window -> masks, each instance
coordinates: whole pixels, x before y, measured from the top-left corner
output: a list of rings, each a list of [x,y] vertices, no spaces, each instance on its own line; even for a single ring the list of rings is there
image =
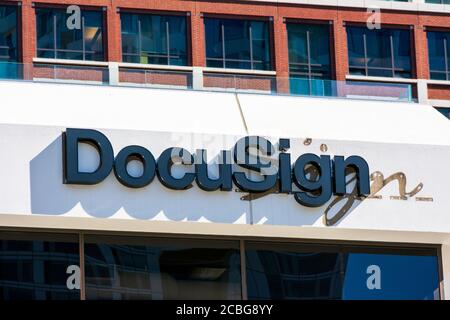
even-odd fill
[[[349,67],[350,74],[355,75],[387,77],[412,78],[411,48],[411,38],[409,30],[384,28],[379,30],[370,30],[365,27],[359,27],[351,26],[347,28]]]
[[[67,271],[69,266],[79,266],[79,248],[76,235],[41,234],[23,233],[10,233],[2,231],[0,237],[0,300],[27,300],[80,299],[80,290],[66,285],[69,275]]]
[[[37,56],[41,58],[88,60],[100,61],[104,60],[103,45],[103,14],[99,11],[82,11],[80,29],[69,30],[66,23],[69,16],[64,9],[58,9],[38,8],[36,11],[37,37]]]
[[[450,32],[431,32],[427,32],[428,44],[429,59],[430,71],[430,75],[431,79],[442,80],[450,80]]]
[[[309,24],[287,23],[288,38],[289,60],[290,82],[290,91],[295,94],[310,95],[324,95],[331,94],[331,81],[325,81],[331,79],[330,54],[330,29],[328,25],[318,24]]]
[[[99,237],[86,237],[85,250],[86,294],[87,299],[233,299],[241,299],[240,258],[238,242],[221,241],[154,239],[149,240],[132,238],[108,237]]]
[[[265,21],[254,21],[226,19],[205,18],[206,50],[206,61],[207,67],[244,69],[265,70],[271,70],[269,30],[269,24]]]
[[[248,295],[249,299],[368,299],[430,299],[439,299],[439,288],[438,261],[435,250],[415,249],[369,248],[360,247],[318,246],[303,244],[278,244],[246,243],[246,263]]]
[[[0,61],[18,61],[17,52],[17,44],[18,40],[17,25],[18,20],[17,15],[17,6],[0,6]]]
[[[135,63],[173,65],[187,65],[187,20],[185,16],[169,16],[142,14],[121,13],[121,19],[122,51],[122,58],[124,62]]]

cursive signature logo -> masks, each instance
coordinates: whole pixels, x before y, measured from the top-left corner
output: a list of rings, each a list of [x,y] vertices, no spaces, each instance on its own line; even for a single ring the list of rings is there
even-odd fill
[[[384,174],[379,171],[373,172],[370,177],[371,182],[370,193],[367,197],[358,196],[356,184],[356,175],[350,168],[346,172],[347,179],[346,184],[348,186],[354,185],[348,194],[335,197],[325,210],[323,217],[325,226],[332,226],[339,222],[343,217],[363,201],[367,199],[382,199],[382,196],[378,194],[382,189],[393,182],[397,182],[398,186],[398,195],[389,197],[392,200],[406,200],[415,196],[423,189],[423,183],[420,183],[408,192],[407,189],[407,176],[402,172],[397,172],[385,178]],[[271,189],[262,193],[248,193],[240,198],[245,201],[256,200],[271,194],[278,193],[279,188],[278,184]],[[319,175],[319,171],[313,166],[305,168],[311,180],[315,180]],[[416,201],[434,201],[429,197],[416,197]],[[294,195],[296,192],[292,192]]]

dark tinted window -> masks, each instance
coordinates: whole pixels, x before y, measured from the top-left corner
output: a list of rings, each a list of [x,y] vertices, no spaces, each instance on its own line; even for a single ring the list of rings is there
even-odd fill
[[[178,241],[166,240],[153,240],[145,243],[140,240],[115,238],[112,242],[105,238],[92,241],[88,240],[85,246],[86,276],[87,299],[241,299],[240,266],[240,257],[237,244],[228,242],[224,243],[212,241],[194,241],[184,240]]]
[[[440,80],[450,80],[450,32],[433,32],[429,31],[431,32],[427,32],[429,57],[430,75],[431,79]]]
[[[0,6],[0,61],[17,61],[17,10],[17,6]]]
[[[296,245],[275,245],[253,244],[249,243],[246,252],[248,295],[250,299],[439,299],[438,261],[435,255],[420,253],[416,254],[404,252],[386,253],[365,252],[361,249],[355,252],[350,249],[310,246],[302,244]]]
[[[328,80],[331,78],[330,39],[330,25],[314,24],[287,23],[288,37],[289,57],[290,87],[291,93],[305,95],[331,95],[332,91],[331,81]]]
[[[80,25],[73,28],[69,29],[67,23],[72,14],[67,14],[65,10],[58,9],[38,8],[36,12],[37,42],[37,53],[38,57],[45,58],[82,60],[91,60],[100,61],[104,59],[103,48],[103,14],[99,11],[82,11]]]
[[[29,299],[37,300],[60,299],[80,299],[80,291],[75,288],[68,288],[67,281],[72,273],[66,273],[69,266],[79,266],[79,261],[78,244],[75,240],[76,238],[54,235],[40,235],[34,236],[29,233],[17,233],[9,235],[5,231],[0,237],[0,300],[6,300]]]
[[[187,21],[185,16],[169,16],[142,14],[121,13],[122,54],[123,54],[123,62],[152,64],[175,65],[187,65]]]
[[[371,30],[365,27],[357,27],[351,26],[347,28],[348,50],[350,74],[368,76],[389,77],[412,78],[411,46],[411,35],[409,30],[403,29],[391,29],[387,28]]]
[[[205,18],[206,63],[208,67],[245,69],[266,70],[271,70],[270,53],[269,26],[267,21],[254,21],[242,20]]]

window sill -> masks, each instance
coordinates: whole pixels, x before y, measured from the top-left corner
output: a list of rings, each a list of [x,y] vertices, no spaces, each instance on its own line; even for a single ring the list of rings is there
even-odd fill
[[[276,71],[253,70],[249,69],[234,69],[228,68],[230,69],[224,68],[219,68],[203,67],[202,69],[204,73],[211,73],[232,74],[253,75],[274,76],[276,76]]]
[[[120,68],[141,69],[162,70],[184,71],[192,71],[193,67],[189,66],[185,66],[167,65],[150,64],[130,63],[124,63],[122,62],[118,64]]]
[[[437,85],[443,85],[450,86],[450,80],[437,80],[429,79],[431,80],[426,80],[428,84]]]
[[[36,63],[52,64],[67,65],[89,66],[93,66],[108,67],[109,63],[108,62],[100,61],[77,60],[56,59],[42,58],[33,58],[33,62]]]
[[[413,84],[418,82],[418,80],[416,79],[399,78],[383,77],[362,76],[352,75],[346,75],[346,80],[364,81],[377,82],[381,82],[402,83],[406,83]]]

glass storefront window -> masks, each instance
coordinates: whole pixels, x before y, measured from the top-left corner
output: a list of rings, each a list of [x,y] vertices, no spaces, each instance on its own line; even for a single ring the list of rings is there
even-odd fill
[[[204,18],[205,28],[206,56],[206,67],[240,69],[271,70],[269,30],[269,24],[265,21],[255,21],[231,19]]]
[[[376,250],[360,248],[356,249],[335,246],[314,246],[303,244],[296,245],[292,244],[281,245],[258,243],[248,243],[246,253],[246,262],[248,295],[250,299],[365,299],[394,299],[407,300],[439,299],[439,287],[438,264],[437,256],[433,251],[421,250],[415,252],[408,249],[393,251],[389,248]]]
[[[76,236],[53,234],[49,235],[43,234],[1,232],[0,237],[0,300],[65,300],[80,299],[80,290],[75,288],[70,280],[68,285],[68,280],[72,273],[70,266],[79,267],[79,247]]]
[[[202,241],[189,240],[153,239],[147,241],[143,239],[108,237],[87,237],[85,247],[86,299],[241,299],[240,258],[238,242]]]
[[[187,65],[187,20],[185,16],[173,16],[146,14],[121,13],[122,58],[124,62],[135,63],[173,65]]]
[[[37,43],[37,57],[43,58],[81,60],[89,60],[100,61],[104,60],[103,47],[103,13],[100,11],[90,11],[82,10],[80,28],[69,29],[67,25],[67,20],[70,16],[64,9],[44,8],[37,8],[36,13]]]
[[[371,30],[365,27],[349,26],[347,28],[349,71],[351,75],[356,75],[384,77],[412,78],[411,44],[411,34],[410,30],[385,28]]]

